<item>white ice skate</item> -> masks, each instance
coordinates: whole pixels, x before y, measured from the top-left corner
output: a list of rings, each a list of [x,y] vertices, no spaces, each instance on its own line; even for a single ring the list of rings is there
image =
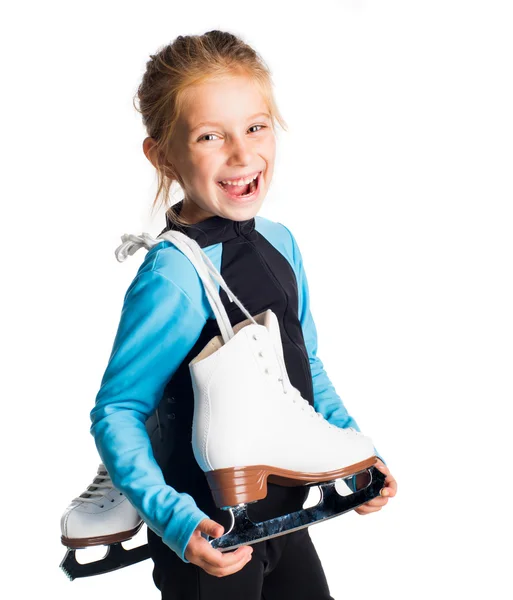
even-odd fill
[[[194,413],[192,431],[192,443],[195,458],[205,474],[217,507],[231,511],[232,527],[222,536],[209,542],[213,547],[225,551],[288,533],[334,517],[353,509],[380,494],[386,477],[374,465],[377,460],[372,440],[352,428],[343,429],[332,425],[306,401],[291,383],[286,370],[278,321],[276,316],[270,308],[253,318],[228,287],[208,257],[194,240],[179,231],[165,231],[155,240],[145,233],[140,236],[122,236],[123,243],[115,252],[119,261],[143,246],[149,248],[165,239],[177,246],[192,262],[201,278],[222,335],[213,338],[189,364],[194,394]],[[268,481],[287,486],[318,485],[322,498],[316,506],[255,524],[247,517],[246,504],[266,497]],[[248,318],[232,328],[230,321],[215,285],[215,280],[224,289],[230,301],[234,301]],[[351,478],[358,473],[367,473],[366,486],[347,496],[340,496],[335,487],[336,480]]]
[[[60,566],[70,579],[104,573],[136,563],[149,557],[149,552],[147,544],[127,550],[122,546],[122,542],[127,541],[137,534],[143,523],[138,513],[125,496],[114,487],[104,465],[100,464],[96,476],[85,492],[73,500],[66,509],[61,518],[61,543],[69,548]],[[107,553],[102,559],[86,563],[79,563],[76,558],[76,550],[100,545],[108,545]]]

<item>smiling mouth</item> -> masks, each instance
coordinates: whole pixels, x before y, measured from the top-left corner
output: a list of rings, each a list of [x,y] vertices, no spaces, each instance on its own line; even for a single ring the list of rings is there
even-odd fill
[[[253,197],[258,190],[259,190],[262,171],[260,171],[255,179],[248,184],[239,186],[238,185],[224,184],[219,181],[215,183],[230,197],[238,199],[247,199]]]

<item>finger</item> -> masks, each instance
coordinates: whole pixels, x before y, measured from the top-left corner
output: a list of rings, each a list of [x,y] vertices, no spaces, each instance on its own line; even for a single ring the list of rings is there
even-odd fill
[[[211,575],[218,577],[223,577],[231,575],[239,571],[248,563],[251,558],[242,559],[235,564],[228,567],[213,567],[207,563],[204,563],[203,569]]]
[[[365,507],[369,507],[373,508],[377,507],[380,508],[387,504],[388,500],[388,498],[377,498],[364,504],[359,506],[358,508]]]
[[[220,564],[223,559],[221,551],[213,548],[205,539],[201,538],[189,543],[188,549],[185,555],[188,560],[197,565],[199,561],[206,562],[212,565]]]
[[[389,468],[378,458],[375,464],[375,467],[382,472],[386,476],[385,478],[384,487],[388,487],[392,486],[394,490],[394,495],[397,488],[396,480],[395,479],[390,472]],[[384,495],[390,495],[388,492]]]
[[[380,496],[378,496],[358,506],[361,507],[381,507],[388,503],[388,498],[384,498]]]
[[[197,528],[200,532],[205,533],[214,538],[220,537],[224,532],[224,527],[220,524],[213,520],[208,518],[203,520],[199,523]]]
[[[253,549],[248,546],[241,546],[234,551],[226,552],[224,553],[219,550],[215,549],[207,542],[208,548],[203,549],[199,555],[201,558],[211,566],[221,568],[230,567],[252,556]]]
[[[390,475],[391,476],[387,476],[387,478],[385,482],[385,485],[380,492],[381,495],[384,496],[392,497],[396,495],[397,489],[397,483],[395,479]]]
[[[354,510],[360,515],[365,515],[375,511],[376,510],[381,510],[381,508],[372,509],[368,509],[360,507]]]
[[[382,506],[369,507],[365,505],[363,505],[358,507],[354,510],[359,514],[367,514],[381,510]]]
[[[378,458],[376,464],[375,462],[375,467],[379,470],[386,475],[388,475],[390,472],[389,468]]]
[[[379,496],[377,497],[372,499],[365,503],[364,506],[383,506],[388,503],[388,498]]]
[[[240,559],[233,563],[222,566],[213,566],[207,561],[200,559],[198,563],[206,572],[217,577],[222,577],[233,574],[241,569],[251,560],[251,556],[246,556],[243,554],[239,554]],[[229,554],[235,554],[235,552],[231,552],[229,553],[224,553],[223,557]]]

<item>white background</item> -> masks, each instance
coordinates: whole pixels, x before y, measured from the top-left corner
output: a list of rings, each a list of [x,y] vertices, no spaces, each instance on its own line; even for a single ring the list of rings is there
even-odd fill
[[[124,293],[143,258],[144,250],[120,265],[113,255],[123,233],[161,232],[164,214],[149,214],[156,187],[154,169],[142,154],[143,126],[131,102],[150,54],[179,35],[200,34],[215,28],[231,31],[253,45],[271,68],[277,101],[290,130],[280,133],[274,179],[260,215],[285,223],[293,231],[303,254],[319,338],[319,355],[341,398],[364,432],[371,436],[398,481],[398,494],[381,511],[364,517],[351,513],[309,528],[335,599],[511,598],[510,566],[512,525],[510,464],[513,338],[513,177],[513,35],[513,9],[509,1],[436,0],[296,2],[21,2],[4,9],[1,28],[2,236],[2,556],[1,595],[5,598],[51,597],[88,600],[95,597],[158,598],[149,561],[106,575],[69,582],[58,567],[66,549],[60,544],[60,517],[70,500],[84,490],[96,472],[99,460],[89,428],[89,417],[117,328]]]

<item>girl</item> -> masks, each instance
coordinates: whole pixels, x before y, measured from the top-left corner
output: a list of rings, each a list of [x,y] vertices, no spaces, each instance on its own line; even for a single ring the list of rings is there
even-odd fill
[[[164,598],[282,599],[286,595],[297,599],[331,599],[326,578],[307,528],[225,553],[213,549],[201,533],[218,538],[228,525],[229,515],[215,506],[205,475],[194,459],[190,441],[194,401],[188,364],[211,339],[220,333],[193,265],[172,243],[164,241],[151,248],[126,293],[120,323],[112,351],[91,416],[91,430],[99,452],[116,488],[126,495],[148,526],[148,541],[154,565],[153,580]],[[254,50],[230,33],[211,31],[201,36],[181,36],[152,56],[138,90],[139,107],[148,135],[142,144],[144,153],[158,171],[159,185],[156,199],[162,194],[166,205],[172,181],[179,183],[185,198],[166,210],[166,229],[179,229],[202,246],[231,289],[252,315],[271,307],[279,320],[286,366],[292,384],[311,405],[335,426],[359,428],[341,403],[317,355],[316,330],[309,308],[307,283],[299,249],[291,232],[284,225],[257,216],[272,180],[275,157],[275,121],[284,126],[273,97],[270,73]],[[257,522],[301,509],[308,494],[307,487],[286,487],[269,484],[266,498],[248,506],[249,517]],[[233,326],[246,317],[221,289],[220,294]],[[381,509],[388,498],[376,498],[355,510],[361,515]],[[381,460],[377,465],[387,476],[383,495],[395,496],[396,483]]]

